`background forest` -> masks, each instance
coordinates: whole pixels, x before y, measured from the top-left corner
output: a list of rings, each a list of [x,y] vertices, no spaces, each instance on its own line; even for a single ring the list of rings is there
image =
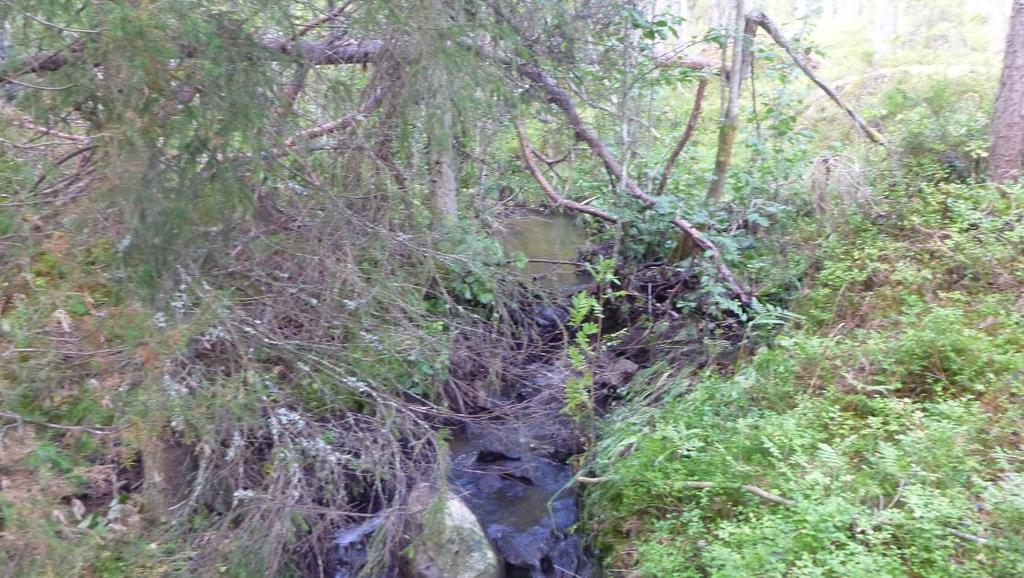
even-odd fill
[[[1024,576],[1024,189],[1018,184],[1024,147],[1024,4],[1010,0],[746,0],[0,0],[0,576],[158,576],[507,577]],[[514,404],[495,393],[542,359],[569,376],[550,387],[578,447],[565,453],[582,514],[571,524],[590,560],[577,568],[504,566],[491,573],[431,572],[408,561],[430,548],[431,524],[409,514],[422,482],[445,490],[458,428],[500,419]],[[589,276],[570,292],[521,273],[531,258],[501,242],[510,219],[524,209],[570,214],[587,239],[570,263]]]

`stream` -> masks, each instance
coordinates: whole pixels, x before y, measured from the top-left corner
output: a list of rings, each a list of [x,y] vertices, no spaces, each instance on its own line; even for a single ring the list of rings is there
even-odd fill
[[[532,318],[525,321],[555,344],[504,370],[502,393],[496,395],[490,417],[470,419],[452,431],[448,444],[451,462],[450,489],[473,513],[497,554],[505,578],[589,578],[593,571],[582,541],[572,530],[579,519],[578,499],[567,460],[583,450],[574,421],[562,413],[564,384],[571,374],[560,342],[565,311],[557,304],[538,302],[527,308]],[[508,255],[522,254],[531,261],[518,272],[563,300],[588,280],[572,263],[587,239],[571,216],[522,210],[505,220],[499,237]],[[334,578],[353,578],[366,558],[365,541],[380,523],[378,517],[359,526],[342,531],[335,537],[338,565]]]
[[[473,511],[499,556],[504,559],[506,578],[569,578],[589,576],[589,564],[580,539],[570,531],[579,518],[577,497],[567,459],[582,450],[573,421],[563,414],[562,384],[571,376],[560,351],[516,370],[501,419],[467,423],[455,432],[450,443],[452,467],[449,478],[468,507]],[[587,238],[570,215],[524,210],[503,222],[504,230],[500,238],[507,254],[521,253],[531,260],[520,273],[557,295],[565,295],[585,281],[574,265],[557,263],[574,261]]]
[[[541,286],[553,291],[557,294],[563,294],[587,281],[586,276],[578,272],[576,265],[564,263],[576,261],[579,249],[587,243],[586,234],[577,224],[573,217],[564,213],[546,212],[531,210],[520,210],[503,221],[503,230],[499,237],[506,254],[510,256],[520,253],[530,260],[520,272]]]

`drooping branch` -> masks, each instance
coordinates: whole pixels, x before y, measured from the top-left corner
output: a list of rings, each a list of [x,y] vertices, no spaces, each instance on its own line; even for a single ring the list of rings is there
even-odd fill
[[[515,65],[519,74],[529,80],[547,96],[548,100],[562,110],[578,138],[587,144],[591,151],[604,165],[608,172],[621,180],[626,191],[649,208],[656,205],[655,199],[641,190],[633,181],[629,180],[622,167],[595,132],[584,122],[567,92],[540,68],[532,63],[520,62]],[[694,225],[682,218],[676,217],[671,220],[671,224],[691,237],[712,261],[722,279],[740,302],[745,306],[750,306],[752,302],[749,294],[744,290],[723,260],[721,252],[715,243],[706,237]]]
[[[794,62],[818,87],[822,89],[831,100],[845,112],[864,136],[874,143],[885,146],[885,141],[881,134],[872,128],[848,105],[844,102],[831,86],[816,74],[801,53],[796,50],[774,22],[764,12],[757,10],[748,14],[748,18],[757,23],[778,45],[784,49]]]
[[[618,217],[604,211],[567,199],[560,195],[548,181],[541,171],[534,159],[535,152],[527,139],[521,123],[517,120],[515,124],[523,160],[528,171],[551,201],[557,205],[571,210],[588,214],[611,223],[619,223]]]
[[[270,53],[280,55],[292,60],[312,66],[322,66],[356,64],[367,64],[376,61],[384,50],[385,44],[383,40],[370,38],[366,39],[334,38],[321,41],[299,39],[277,36],[267,36],[256,41]],[[5,75],[6,80],[24,75],[42,72],[53,72],[80,61],[84,50],[84,42],[76,41],[64,49],[55,51],[44,51],[23,59]],[[199,50],[196,46],[182,45],[179,50],[181,58],[194,58],[199,56]]]
[[[375,85],[371,84],[361,105],[355,112],[349,113],[338,119],[303,130],[286,140],[285,144],[286,148],[293,148],[300,142],[350,128],[360,120],[371,114],[379,108],[384,99],[385,91],[385,86],[380,84]]]
[[[659,196],[663,194],[669,177],[679,156],[693,136],[701,114],[703,101],[708,81],[706,77],[700,79],[696,91],[693,107],[691,110],[688,121],[682,136],[668,158],[664,167],[657,187],[654,194]]]

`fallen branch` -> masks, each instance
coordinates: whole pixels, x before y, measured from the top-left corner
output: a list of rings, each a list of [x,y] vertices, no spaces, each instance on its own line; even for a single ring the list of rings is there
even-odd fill
[[[739,487],[743,490],[753,494],[767,501],[788,507],[792,507],[796,505],[795,501],[773,494],[753,485],[743,485]]]
[[[595,132],[583,121],[567,92],[542,70],[532,63],[520,62],[515,65],[520,75],[529,80],[546,94],[549,100],[563,111],[578,138],[586,143],[593,153],[604,165],[607,171],[620,180],[628,193],[639,200],[648,208],[656,205],[654,198],[642,191],[635,183],[630,180],[622,167]],[[752,302],[751,297],[741,286],[723,260],[721,253],[717,246],[688,221],[680,217],[676,217],[671,220],[672,225],[689,235],[713,262],[722,279],[740,302],[748,308]]]
[[[79,142],[88,141],[91,137],[67,133],[50,128],[37,125],[10,105],[4,104],[0,104],[0,112],[11,119],[15,125],[38,133],[43,135],[56,137],[71,142]]]
[[[986,538],[967,533],[951,528],[947,528],[948,532],[955,537],[982,545],[993,545],[992,541]]]
[[[19,423],[27,423],[48,428],[66,431],[82,431],[97,435],[111,435],[124,430],[130,426],[112,427],[106,427],[98,426],[94,427],[84,426],[71,426],[52,423],[25,417],[15,413],[4,411],[0,411],[0,418],[4,418],[13,420]]]
[[[771,493],[757,486],[751,485],[740,485],[738,488],[752,494],[764,500],[780,505],[788,507],[792,507],[796,505],[796,501],[780,496]],[[723,487],[728,487],[721,484],[713,482],[693,481],[689,481],[682,484],[686,487],[697,489],[709,489]]]
[[[373,113],[383,102],[385,92],[383,84],[368,88],[368,93],[357,111],[348,114],[336,120],[303,130],[286,140],[285,144],[286,148],[294,148],[299,142],[353,127],[360,120]]]
[[[864,120],[843,101],[835,91],[822,79],[816,75],[806,61],[803,55],[794,49],[792,45],[774,22],[764,12],[757,10],[748,14],[748,18],[756,22],[779,46],[783,48],[801,70],[820,88],[848,115],[855,125],[868,139],[877,144],[885,146],[884,138],[875,130],[866,124]]]
[[[528,171],[551,201],[561,207],[588,214],[611,223],[619,223],[619,218],[606,212],[562,197],[547,180],[544,176],[533,157],[535,153],[527,139],[521,123],[517,120],[515,124],[524,163]]]
[[[681,153],[691,139],[694,133],[700,117],[704,96],[708,82],[707,78],[701,78],[698,84],[693,107],[691,110],[687,124],[682,136],[670,155],[663,169],[659,183],[654,194],[659,196],[663,194],[669,177],[676,162]]]

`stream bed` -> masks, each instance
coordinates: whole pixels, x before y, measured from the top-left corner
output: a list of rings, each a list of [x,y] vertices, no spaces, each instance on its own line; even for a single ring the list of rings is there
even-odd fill
[[[565,381],[571,377],[567,361],[560,347],[539,359],[513,371],[496,418],[468,422],[455,431],[450,442],[451,462],[450,480],[455,490],[477,518],[505,566],[506,578],[585,578],[591,574],[581,539],[571,531],[579,519],[578,500],[567,459],[583,450],[574,422],[562,413]],[[565,214],[523,210],[504,221],[500,239],[507,254],[521,253],[530,260],[522,271],[533,282],[563,297],[587,280],[573,263],[587,238],[571,216]],[[550,325],[546,319],[537,321],[540,326]],[[549,309],[560,305],[542,304]]]
[[[570,215],[522,210],[504,221],[499,237],[508,255],[522,254],[531,261],[520,272],[557,299],[552,302],[537,295],[537,302],[524,304],[526,330],[540,341],[504,346],[524,349],[503,365],[500,392],[491,392],[488,414],[468,418],[452,431],[447,445],[450,456],[449,489],[472,512],[493,549],[505,578],[589,578],[593,572],[582,539],[573,532],[579,517],[579,504],[569,459],[584,450],[575,422],[563,413],[565,383],[571,376],[563,345],[565,311],[565,298],[588,281],[573,263],[587,238]],[[379,516],[336,534],[333,578],[354,578],[367,559],[367,542],[383,519]],[[396,578],[401,574],[397,569],[385,577]]]
[[[522,382],[518,395],[528,399],[511,406],[500,419],[468,423],[455,432],[450,444],[452,466],[450,477],[454,490],[474,513],[504,563],[507,578],[571,578],[588,576],[588,562],[581,540],[571,531],[579,518],[577,497],[567,459],[582,449],[572,420],[561,413],[562,404],[561,387],[569,373],[558,364],[541,362],[526,367],[534,375]]]

